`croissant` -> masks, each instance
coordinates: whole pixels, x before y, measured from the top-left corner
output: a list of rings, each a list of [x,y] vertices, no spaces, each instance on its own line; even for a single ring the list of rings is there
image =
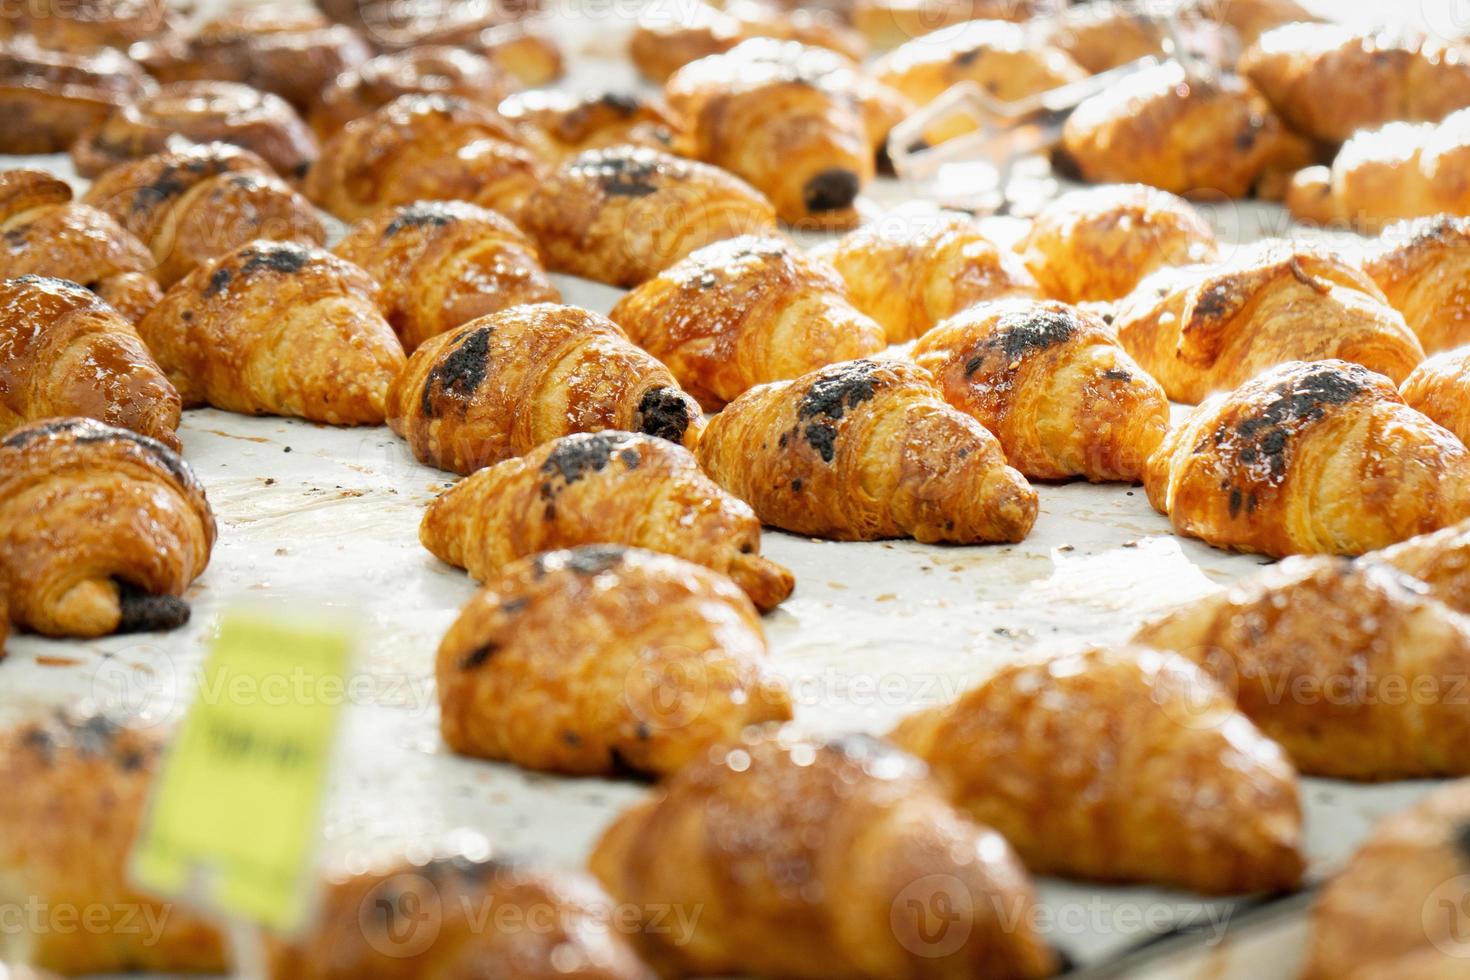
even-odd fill
[[[982,304],[945,321],[919,339],[912,352],[913,360],[932,374],[945,401],[976,419],[998,438],[1010,465],[1032,479],[1064,479],[1080,475],[1092,481],[1138,481],[1169,426],[1169,404],[1163,390],[1118,344],[1110,329],[1097,317],[1057,302],[1020,299]]]
[[[406,439],[416,458],[429,465],[463,474],[524,454],[543,443],[571,433],[613,429],[645,433],[692,447],[705,424],[697,404],[679,388],[673,375],[658,360],[631,344],[621,330],[606,318],[574,307],[538,304],[518,306],[478,319],[426,341],[415,352],[390,389],[388,423],[395,433]]]
[[[1119,300],[1128,295],[1145,278],[1162,267],[1212,263],[1219,257],[1215,233],[1197,211],[1181,198],[1145,185],[1129,184],[1080,189],[1061,195],[1042,209],[1015,248],[1046,296],[1069,303]]]
[[[318,212],[303,196],[277,177],[259,156],[239,147],[216,142],[165,152],[118,165],[95,179],[82,201],[105,212],[149,246],[155,264],[154,277],[167,288],[195,268],[251,240],[262,239],[321,245],[326,241],[326,229]]]
[[[0,278],[43,276],[69,280],[90,288],[133,323],[157,303],[162,293],[149,273],[155,263],[146,247],[104,212],[73,202],[70,186],[47,173],[28,170],[0,171],[0,231],[5,247],[0,252]]]
[[[353,227],[334,250],[337,255],[361,267],[381,285],[382,309],[409,353],[426,340],[480,316],[522,304],[560,301],[560,294],[541,268],[534,243],[509,221],[494,212],[465,202],[428,201],[387,209]]]
[[[1383,292],[1391,305],[1401,312],[1429,354],[1470,343],[1470,290],[1464,285],[1470,273],[1470,218],[1442,215],[1436,218],[1393,225],[1383,233],[1383,242],[1396,244],[1379,251],[1362,266]]]
[[[629,41],[629,56],[642,77],[658,83],[665,82],[675,71],[700,58],[724,53],[745,40],[760,37],[794,41],[831,50],[857,61],[866,55],[866,44],[857,32],[818,15],[817,11],[797,7],[785,11],[763,3],[733,2],[719,6],[697,1],[672,8],[650,7],[641,15]]]
[[[615,900],[650,915],[659,907],[696,908],[703,912],[684,938],[644,921],[641,950],[664,976],[776,976],[794,978],[1034,978],[1052,975],[1055,957],[1034,930],[1035,896],[1027,876],[1005,841],[991,829],[971,823],[941,798],[917,760],[876,739],[855,735],[819,743],[785,731],[754,735],[693,762],[665,782],[652,798],[624,812],[598,842],[589,866]]]
[[[763,385],[746,392],[712,420],[697,448],[700,463],[719,485],[750,504],[763,523],[795,533],[838,540],[873,540],[908,536],[925,543],[1017,542],[1028,534],[1037,514],[1037,495],[1021,475],[1006,465],[1001,445],[980,424],[942,401],[927,371],[900,361],[857,360],[831,365],[793,380]]]
[[[0,590],[8,594],[10,623],[45,635],[91,637],[113,633],[170,629],[188,620],[189,610],[181,595],[208,564],[216,527],[204,493],[189,467],[170,448],[145,436],[90,419],[62,418],[32,423],[10,432],[0,444],[0,579],[8,579]]]
[[[177,283],[139,325],[139,331],[179,391],[186,407],[208,404],[228,411],[295,416],[335,425],[382,424],[389,385],[405,364],[403,349],[377,308],[379,288],[361,269],[321,249],[293,243],[250,242],[196,269]]]
[[[530,128],[544,140],[547,155],[561,159],[592,149],[629,145],[666,149],[672,144],[678,123],[660,100],[609,92],[575,97],[562,91],[532,90],[511,95],[500,103],[497,111],[508,120]]]
[[[92,52],[105,47],[125,49],[134,42],[157,35],[169,26],[168,7],[164,0],[74,0],[66,3],[25,3],[9,5],[0,11],[0,36],[29,35],[46,49],[75,52]]]
[[[1461,522],[1439,530],[1410,538],[1385,549],[1371,553],[1363,559],[1388,564],[1411,576],[1428,589],[1430,595],[1459,613],[1470,613],[1470,522]]]
[[[1328,359],[1314,363],[1290,362],[1267,371],[1232,392],[1211,397],[1168,433],[1145,469],[1144,484],[1153,507],[1169,516],[1177,532],[1222,547],[1280,557],[1295,553],[1360,554],[1470,517],[1470,452],[1451,434],[1405,404],[1389,380],[1358,365]]]
[[[439,94],[453,96],[492,107],[517,87],[508,74],[480,55],[459,48],[439,47],[419,47],[400,52],[380,55],[338,75],[319,91],[319,96],[310,113],[310,123],[319,138],[325,141],[353,120],[368,115],[403,95]]]
[[[743,181],[719,169],[645,148],[622,146],[575,155],[533,190],[519,216],[519,224],[537,240],[551,269],[626,288],[644,282],[704,245],[745,234],[755,234],[774,229],[776,219],[769,202]]]
[[[334,20],[359,27],[380,49],[394,51],[426,46],[474,46],[480,33],[513,17],[523,16],[541,7],[539,0],[318,0],[317,5]]]
[[[484,28],[472,42],[472,49],[509,74],[525,88],[538,88],[547,86],[562,78],[565,72],[564,60],[560,46],[550,32],[543,27],[526,21],[514,21]]]
[[[889,738],[925,761],[944,794],[977,821],[996,828],[1009,841],[1031,872],[1112,881],[1150,883],[1212,894],[1293,889],[1303,872],[1301,811],[1296,774],[1279,746],[1263,735],[1234,707],[1229,694],[1193,665],[1172,654],[1128,647],[1093,650],[1040,662],[1006,667],[952,704],[928,709],[904,719]]]
[[[1283,747],[1303,774],[1352,779],[1393,779],[1470,774],[1470,706],[1460,689],[1470,677],[1470,621],[1425,594],[1425,586],[1390,566],[1365,559],[1356,563],[1330,556],[1296,557],[1143,627],[1134,642],[1181,653],[1232,688],[1241,710]]]
[[[69,974],[228,972],[223,939],[210,924],[181,906],[155,900],[135,890],[128,882],[128,860],[164,745],[161,730],[120,727],[99,714],[73,719],[58,717],[24,724],[0,734],[0,776],[8,787],[0,801],[0,875],[6,882],[8,900],[49,918],[44,928],[7,928],[7,952],[36,967]],[[95,910],[110,912],[100,919]]]
[[[1401,394],[1406,404],[1447,429],[1463,442],[1470,440],[1470,347],[1463,347],[1441,353],[1424,361],[1406,378],[1401,387]]]
[[[65,152],[84,130],[103,121],[117,107],[142,97],[153,88],[142,70],[122,53],[109,49],[80,53],[52,50],[38,46],[29,36],[0,41],[0,117],[6,120],[5,130],[0,133],[0,152],[11,154],[32,154]]]
[[[384,207],[422,200],[464,200],[514,215],[528,192],[545,180],[541,162],[514,127],[488,107],[451,97],[406,95],[345,126],[326,143],[319,161],[306,176],[303,187],[309,199],[344,221],[357,221]]]
[[[58,416],[86,416],[154,438],[174,451],[182,450],[176,432],[180,419],[181,399],[142,342],[131,323],[90,292],[64,280],[28,276],[0,281],[0,435],[29,421]]]
[[[1162,55],[1163,51],[1163,32],[1158,21],[1133,5],[1107,0],[1099,0],[1060,10],[1042,35],[1048,45],[1064,52],[1088,73],[1097,74],[1145,57]]]
[[[1056,6],[1041,0],[851,0],[850,15],[854,26],[876,49],[887,50],[938,30],[974,20],[1002,20],[1023,23],[1031,19],[1056,14]]]
[[[941,320],[981,302],[999,298],[1039,296],[1037,283],[1016,257],[987,240],[973,221],[957,215],[943,214],[927,221],[903,220],[871,223],[814,252],[813,257],[831,265],[843,277],[851,304],[883,326],[888,343],[901,343],[917,338]]]
[[[1179,8],[1180,13],[1190,18],[1212,21],[1221,26],[1230,28],[1245,45],[1253,44],[1266,32],[1286,24],[1319,21],[1319,17],[1295,0],[1186,0]]]
[[[510,561],[543,551],[607,542],[670,554],[706,566],[735,580],[762,612],[771,610],[791,593],[795,581],[788,570],[760,556],[760,523],[746,504],[726,493],[703,473],[692,453],[666,440],[633,432],[575,433],[549,441],[520,458],[509,459],[468,476],[429,505],[420,526],[420,541],[438,558],[466,569],[477,579],[484,582]]]
[[[1271,367],[1288,361],[1338,359],[1357,363],[1400,383],[1424,356],[1416,336],[1363,271],[1330,253],[1307,246],[1278,242],[1265,242],[1243,250],[1226,265],[1164,270],[1143,283],[1117,306],[1112,325],[1125,349],[1160,382],[1173,400],[1196,403],[1211,393],[1235,387]]]
[[[290,105],[278,96],[228,81],[176,82],[118,108],[101,123],[85,131],[70,150],[77,172],[91,178],[118,164],[167,150],[172,136],[198,143],[217,141],[241,146],[256,153],[280,175],[294,179],[304,174],[318,155],[318,142]]]

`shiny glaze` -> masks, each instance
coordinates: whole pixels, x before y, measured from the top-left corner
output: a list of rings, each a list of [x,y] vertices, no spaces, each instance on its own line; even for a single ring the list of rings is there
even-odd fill
[[[1418,336],[1426,352],[1433,354],[1470,343],[1470,217],[1441,216],[1393,225],[1384,231],[1383,242],[1392,244],[1368,260],[1363,267]]]
[[[0,152],[15,154],[64,152],[85,130],[106,118],[115,108],[146,94],[154,87],[142,70],[122,53],[108,48],[79,54],[42,48],[27,36],[0,41]]]

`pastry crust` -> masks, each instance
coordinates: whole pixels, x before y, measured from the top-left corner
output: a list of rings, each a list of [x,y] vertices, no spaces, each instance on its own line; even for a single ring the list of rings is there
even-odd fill
[[[744,589],[760,611],[770,611],[791,593],[795,580],[787,569],[760,556],[761,525],[748,505],[725,492],[704,474],[691,452],[664,439],[635,433],[610,431],[598,433],[577,433],[549,441],[524,455],[481,470],[457,483],[428,506],[420,526],[420,542],[441,560],[466,569],[477,580],[488,581],[503,565],[539,552],[604,542],[675,555],[728,576]]]
[[[1256,729],[1235,707],[1228,692],[1187,661],[1172,654],[1133,647],[1099,649],[1004,668],[951,704],[928,709],[902,720],[890,740],[924,760],[944,795],[978,822],[997,828],[1032,873],[1106,881],[1147,883],[1211,894],[1290,890],[1297,886],[1304,868],[1303,823],[1296,773],[1279,746]]]
[[[309,115],[312,128],[321,140],[326,141],[351,121],[372,113],[403,95],[448,95],[491,107],[516,88],[516,83],[501,69],[482,56],[459,48],[426,46],[380,55],[337,75],[321,88]]]
[[[6,578],[10,622],[49,636],[95,637],[111,633],[171,629],[188,620],[189,610],[181,596],[207,565],[215,536],[215,522],[204,493],[187,464],[164,444],[131,431],[80,418],[52,418],[15,429],[0,442],[0,577]]]
[[[1177,532],[1221,547],[1279,557],[1301,553],[1357,555],[1470,517],[1470,452],[1451,434],[1405,404],[1389,380],[1358,365],[1326,359],[1315,363],[1291,362],[1266,371],[1234,391],[1209,398],[1169,434],[1149,462],[1144,481],[1152,505],[1169,516]]]
[[[575,307],[538,304],[515,307],[471,322],[426,341],[415,352],[389,391],[389,424],[422,463],[464,474],[528,452],[542,443],[575,432],[595,432],[610,429],[641,432],[692,447],[705,423],[696,403],[680,389],[669,369],[628,341],[621,329],[604,317]]]
[[[84,53],[107,47],[126,49],[131,43],[160,34],[168,25],[168,8],[165,0],[75,0],[65,3],[25,3],[10,5],[0,12],[0,37],[33,36],[46,49]]]
[[[929,33],[899,47],[877,60],[871,68],[877,79],[919,105],[925,105],[959,82],[972,82],[1002,102],[1012,102],[1086,77],[1087,72],[1062,50],[1037,41],[1024,26],[1003,20],[973,20]]]
[[[1036,16],[1054,14],[1056,9],[1052,5],[1031,0],[851,0],[851,19],[856,29],[867,38],[876,50],[888,50],[936,31],[974,20],[997,20],[1025,22]]]
[[[0,41],[0,153],[15,154],[64,153],[87,128],[99,124],[118,107],[142,97],[154,88],[141,69],[121,52],[108,49],[77,53],[41,48],[32,38],[23,36]]]
[[[1401,387],[1401,393],[1406,403],[1446,428],[1463,442],[1470,443],[1470,347],[1461,347],[1434,356],[1424,361],[1406,378]]]
[[[1132,4],[1102,0],[1064,8],[1056,15],[1044,35],[1048,44],[1063,51],[1087,72],[1096,74],[1148,56],[1161,56],[1163,52],[1163,34],[1158,23]]]
[[[841,279],[828,267],[807,257],[783,238],[742,236],[701,248],[622,298],[609,315],[635,343],[668,365],[682,386],[708,410],[715,411],[754,385],[797,377],[821,366],[881,352],[885,345],[882,328],[848,303]]]
[[[931,373],[948,403],[972,416],[999,439],[1010,464],[1029,478],[1054,480],[1080,476],[1094,482],[1140,480],[1146,463],[1169,427],[1169,403],[1162,388],[1120,347],[1112,331],[1097,317],[1057,302],[1020,299],[982,304],[945,321],[921,337],[911,353],[915,362]]]
[[[799,8],[785,10],[762,2],[730,2],[718,7],[697,0],[671,8],[650,7],[639,19],[629,41],[629,56],[643,78],[663,84],[678,69],[698,59],[726,52],[747,39],[759,37],[793,41],[834,51],[856,61],[866,56],[866,44],[861,36],[818,11]]]
[[[1410,538],[1383,550],[1370,553],[1365,559],[1388,564],[1412,576],[1426,587],[1432,596],[1458,612],[1470,614],[1470,522],[1462,522],[1439,530]]]
[[[333,425],[382,424],[388,388],[405,363],[402,347],[378,309],[378,287],[361,269],[317,247],[255,240],[195,269],[175,285],[139,325],[140,332],[189,407],[205,404],[240,413],[296,416]]]
[[[721,169],[645,148],[624,146],[585,152],[570,159],[533,190],[518,221],[539,242],[549,268],[621,287],[632,287],[651,278],[699,248],[729,238],[774,229],[775,217],[770,204],[751,186]]]
[[[543,137],[548,154],[562,159],[589,150],[625,145],[642,146],[667,150],[672,144],[678,123],[660,99],[610,92],[577,96],[560,91],[534,90],[511,95],[500,103],[498,110],[505,118],[533,129]]]
[[[1470,344],[1470,218],[1442,215],[1435,218],[1389,226],[1381,238],[1384,243],[1394,243],[1365,262],[1364,269],[1384,293],[1390,304],[1401,312],[1428,354]]]
[[[836,540],[872,540],[907,536],[926,543],[1018,542],[1029,532],[1037,514],[1037,495],[1021,475],[1006,465],[1001,445],[980,424],[942,401],[927,371],[902,361],[858,360],[831,365],[801,377],[752,388],[713,418],[697,450],[701,463],[719,485],[749,503],[763,523],[793,532]]]
[[[1181,7],[1181,13],[1231,28],[1244,46],[1253,44],[1266,32],[1283,25],[1301,22],[1315,22],[1322,19],[1295,0],[1187,0]]]

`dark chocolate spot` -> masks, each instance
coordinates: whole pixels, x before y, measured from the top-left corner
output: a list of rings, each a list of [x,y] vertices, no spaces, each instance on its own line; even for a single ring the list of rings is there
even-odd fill
[[[1295,378],[1275,386],[1271,397],[1252,415],[1237,421],[1234,434],[1246,442],[1237,453],[1241,462],[1253,466],[1264,460],[1273,479],[1284,477],[1288,463],[1287,453],[1292,433],[1322,418],[1327,406],[1346,404],[1362,391],[1367,384],[1366,370],[1354,365],[1345,370],[1319,364]],[[1229,437],[1228,431],[1223,427],[1214,434],[1217,445]]]
[[[674,387],[661,387],[647,390],[640,402],[635,422],[636,431],[681,444],[696,410],[682,391]]]
[[[1453,840],[1454,845],[1459,853],[1462,862],[1470,867],[1470,821],[1466,821],[1457,828]]]
[[[1123,382],[1127,382],[1133,379],[1132,373],[1124,369],[1111,369],[1103,373],[1103,377],[1108,380]]]
[[[190,617],[190,608],[181,597],[170,595],[153,595],[123,580],[116,580],[119,595],[120,617],[116,632],[120,634],[129,633],[168,631],[187,623]]]
[[[641,768],[630,763],[618,747],[614,746],[609,749],[609,768],[613,777],[641,782],[654,782],[657,778],[657,773]]]
[[[211,274],[207,287],[202,294],[206,297],[212,297],[217,295],[227,287],[233,278],[233,272],[229,267],[221,266]]]
[[[184,488],[195,489],[198,485],[193,472],[178,454],[160,442],[142,434],[89,419],[68,418],[52,420],[24,427],[13,432],[0,442],[0,446],[18,449],[45,438],[58,435],[70,435],[80,446],[115,441],[129,442],[143,450]]]
[[[605,572],[622,563],[627,551],[624,546],[601,544],[578,547],[569,551],[562,565],[577,574],[585,576],[594,576]]]
[[[496,642],[489,642],[476,648],[461,658],[459,664],[460,670],[472,670],[480,667],[489,660],[494,653],[498,651],[500,644]]]
[[[488,367],[489,345],[494,328],[487,324],[475,328],[460,336],[446,352],[442,353],[427,375],[421,394],[421,409],[424,415],[432,418],[438,415],[437,397],[446,396],[467,404],[485,378]]]
[[[442,227],[459,220],[456,205],[450,202],[419,202],[401,209],[384,229],[383,238],[390,238],[406,228]]]
[[[598,472],[605,468],[615,453],[628,469],[636,468],[640,459],[636,449],[624,448],[630,436],[622,433],[603,432],[575,434],[560,440],[541,467],[541,473],[548,475],[559,475],[564,484],[570,485],[589,473]],[[554,495],[556,487],[548,481],[541,484],[543,498]]]
[[[564,743],[575,748],[580,745],[582,740],[578,733],[570,731],[565,731],[562,736]]]
[[[803,203],[809,212],[825,212],[845,209],[851,206],[861,188],[858,174],[853,171],[841,168],[831,168],[820,172],[808,180],[803,188]]]
[[[1000,349],[1008,362],[1065,342],[1073,336],[1077,327],[1075,317],[1066,311],[1041,308],[1023,313],[1008,313],[1000,318],[995,332],[985,345],[991,349]],[[974,373],[967,363],[967,373]]]
[[[241,269],[241,274],[247,277],[263,269],[276,274],[289,275],[297,273],[310,261],[311,253],[306,247],[293,243],[279,242],[259,246],[241,254],[245,259]]]
[[[849,410],[873,397],[876,389],[873,376],[878,367],[874,361],[856,360],[842,365],[830,371],[812,383],[797,408],[798,426],[808,444],[819,453],[824,462],[830,463],[835,455],[836,422]]]
[[[808,425],[805,429],[803,434],[809,446],[818,452],[824,462],[831,463],[835,456],[836,426],[831,420],[821,419]]]
[[[1228,309],[1231,293],[1229,284],[1225,282],[1218,282],[1203,291],[1196,300],[1193,308],[1196,316],[1214,318],[1223,315]]]
[[[800,478],[796,478],[791,481],[791,489],[795,492],[801,492],[803,488],[803,482]]]
[[[654,181],[661,169],[661,160],[656,155],[631,152],[618,153],[599,151],[579,158],[573,169],[577,173],[595,181],[604,194],[611,196],[642,197],[657,193],[658,188]]]
[[[641,109],[641,103],[636,95],[620,92],[605,92],[597,98],[596,102],[614,110],[624,117],[631,117]]]

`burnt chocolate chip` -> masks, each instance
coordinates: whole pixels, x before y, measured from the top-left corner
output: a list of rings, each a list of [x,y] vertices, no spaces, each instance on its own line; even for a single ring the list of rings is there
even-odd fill
[[[647,390],[640,402],[635,422],[636,431],[677,443],[681,443],[692,420],[694,409],[682,391],[673,387],[661,387]]]
[[[288,275],[298,273],[310,261],[311,253],[306,247],[294,243],[278,242],[258,246],[243,253],[245,260],[241,268],[241,275],[248,277],[259,271],[264,270],[277,274]]]
[[[181,597],[170,595],[153,595],[123,580],[116,580],[119,598],[120,616],[116,633],[127,633],[169,631],[187,623],[190,617],[190,607]]]
[[[212,297],[217,295],[227,288],[233,278],[233,272],[229,267],[221,266],[212,273],[207,286],[203,293],[204,297]]]
[[[831,463],[835,456],[835,447],[836,429],[835,424],[828,420],[819,420],[807,426],[803,432],[804,437],[807,442],[820,456],[824,462]]]
[[[624,779],[641,782],[655,782],[658,774],[634,765],[628,761],[625,755],[616,747],[610,747],[609,752],[609,768],[614,778]]]
[[[443,227],[457,220],[456,205],[451,202],[443,202],[431,201],[412,204],[400,210],[384,229],[383,238],[391,238],[406,228]]]
[[[541,466],[541,473],[548,475],[558,475],[566,486],[575,483],[589,473],[603,471],[616,452],[620,461],[629,469],[636,468],[640,459],[635,448],[623,449],[630,436],[621,433],[603,432],[599,433],[583,433],[569,436],[560,441]],[[541,486],[542,496],[548,498],[554,495],[557,489],[551,482],[543,482]]]
[[[471,670],[479,668],[485,663],[498,651],[500,644],[496,642],[489,642],[473,650],[460,659],[458,667],[462,670]]]
[[[857,172],[842,168],[831,168],[820,172],[808,180],[803,188],[803,201],[807,210],[816,213],[840,210],[850,207],[860,191],[860,181]]]
[[[564,562],[564,567],[579,575],[592,576],[603,573],[619,565],[624,559],[627,549],[621,546],[601,544],[578,547],[570,551]]]
[[[489,345],[493,332],[492,326],[483,325],[461,336],[446,353],[442,354],[428,373],[421,394],[421,409],[424,415],[432,418],[438,415],[438,397],[447,396],[461,403],[468,403],[483,382],[487,373]]]

